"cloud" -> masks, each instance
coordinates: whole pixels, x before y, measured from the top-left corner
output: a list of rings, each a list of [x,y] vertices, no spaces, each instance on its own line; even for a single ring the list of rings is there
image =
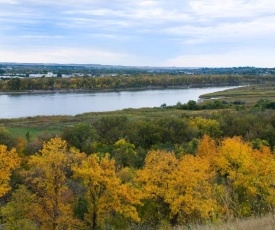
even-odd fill
[[[117,64],[117,65],[121,64],[126,60],[132,58],[128,54],[112,52],[108,50],[90,49],[68,48],[54,48],[42,47],[42,48],[29,51],[24,49],[19,49],[15,51],[7,50],[0,48],[0,62],[6,62],[7,60],[10,62],[19,62],[42,63],[62,63],[66,64],[70,63],[81,64],[85,63],[106,64]]]
[[[18,4],[19,2],[15,0],[0,0],[0,4]]]
[[[1,48],[8,54],[5,59],[17,60],[22,59],[57,62],[76,62],[80,61],[90,63],[94,61],[112,64],[112,63],[146,65],[162,63],[180,63],[176,60],[188,60],[184,57],[189,57],[195,62],[197,54],[202,61],[206,57],[216,60],[221,56],[221,60],[227,61],[226,57],[234,57],[230,54],[248,47],[274,51],[272,39],[275,35],[275,5],[273,0],[173,0],[143,0],[135,1],[115,0],[111,1],[101,0],[45,0],[41,1],[31,0],[0,0],[0,36]],[[263,60],[270,64],[269,59],[259,56],[259,63],[264,64]],[[31,55],[24,51],[18,54],[15,52],[23,46]],[[246,59],[255,64],[256,57]],[[56,49],[61,50],[59,54],[54,51]],[[242,60],[234,59],[245,64]]]
[[[231,67],[246,66],[263,67],[267,67],[274,68],[275,66],[274,60],[275,56],[273,55],[267,55],[264,53],[260,53],[256,51],[251,51],[251,53],[245,52],[235,52],[220,54],[212,54],[190,55],[184,55],[180,56],[170,59],[163,63],[162,62],[163,66],[191,67]]]
[[[208,20],[220,18],[240,18],[257,17],[263,15],[269,14],[270,13],[274,13],[275,9],[274,1],[270,0],[260,0],[262,1],[254,0],[225,0],[221,1],[217,0],[194,0],[189,3],[192,12],[197,16]]]
[[[275,36],[275,16],[271,15],[264,18],[255,19],[251,21],[235,22],[222,22],[216,25],[208,25],[204,26],[198,25],[192,25],[178,26],[164,29],[163,32],[172,36],[184,38],[181,42],[189,44],[195,44],[225,40],[224,41],[240,40],[245,41],[246,39],[253,40],[258,39],[262,37]]]

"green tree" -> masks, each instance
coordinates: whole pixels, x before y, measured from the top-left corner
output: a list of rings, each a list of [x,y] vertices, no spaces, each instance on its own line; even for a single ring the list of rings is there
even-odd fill
[[[10,79],[8,82],[9,91],[10,90],[21,90],[21,79],[19,78],[12,78],[14,79]]]
[[[62,138],[67,141],[68,144],[75,147],[81,151],[85,152],[88,154],[92,153],[91,152],[91,148],[93,141],[97,138],[97,134],[95,130],[90,127],[90,125],[82,123],[81,123],[74,125],[74,127],[66,128],[62,133]]]
[[[127,117],[123,116],[116,116],[114,117],[104,117],[102,118],[94,124],[95,129],[96,129],[99,136],[101,142],[111,145],[113,144],[120,139],[125,137],[126,129],[128,122],[128,121]]]
[[[24,185],[20,185],[18,189],[14,191],[11,197],[11,199],[7,204],[7,205],[2,208],[1,211],[5,225],[5,229],[30,229],[34,230],[39,229],[39,221],[34,221],[39,218],[35,211],[36,200],[36,196],[29,191]]]
[[[135,146],[124,139],[121,139],[118,141],[113,145],[112,156],[114,158],[116,166],[123,167],[121,168],[128,167],[134,167],[136,162],[137,154],[135,150]]]
[[[8,130],[2,127],[0,127],[0,146],[1,144],[7,146],[8,149],[12,149],[11,148],[15,147],[16,144],[15,140],[9,132]]]

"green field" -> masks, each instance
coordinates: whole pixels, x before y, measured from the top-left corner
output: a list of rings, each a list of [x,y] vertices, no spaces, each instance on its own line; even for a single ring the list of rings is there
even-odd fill
[[[226,101],[230,102],[235,101],[242,101],[246,102],[247,105],[250,106],[254,104],[260,99],[267,99],[271,101],[275,101],[275,85],[273,84],[268,84],[264,85],[254,85],[236,88],[235,89],[231,89],[208,94],[201,95],[200,98],[204,99],[219,98]]]

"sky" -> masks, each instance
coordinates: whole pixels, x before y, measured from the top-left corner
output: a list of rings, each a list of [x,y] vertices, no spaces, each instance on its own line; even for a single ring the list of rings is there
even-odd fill
[[[105,65],[183,67],[236,67],[243,66],[266,67],[275,67],[275,0],[123,0],[4,0],[0,0],[0,62],[47,63],[74,64],[101,64]]]

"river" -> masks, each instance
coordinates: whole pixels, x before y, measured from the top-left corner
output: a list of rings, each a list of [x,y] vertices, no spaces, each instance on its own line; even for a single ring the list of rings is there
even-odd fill
[[[178,102],[185,103],[191,100],[197,101],[200,95],[213,92],[220,91],[235,87],[211,87],[207,88],[172,89],[153,90],[135,91],[108,92],[92,93],[63,93],[41,94],[28,94],[6,95],[0,95],[0,118],[14,118],[35,116],[42,115],[74,115],[89,112],[96,112],[113,111],[128,108],[158,107],[165,103],[167,105],[174,105]]]

